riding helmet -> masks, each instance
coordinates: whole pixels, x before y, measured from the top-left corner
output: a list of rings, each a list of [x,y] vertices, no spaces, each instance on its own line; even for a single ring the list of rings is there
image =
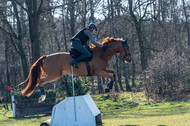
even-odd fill
[[[95,24],[94,23],[90,23],[89,25],[89,29],[92,28],[96,29],[97,32],[97,28]]]

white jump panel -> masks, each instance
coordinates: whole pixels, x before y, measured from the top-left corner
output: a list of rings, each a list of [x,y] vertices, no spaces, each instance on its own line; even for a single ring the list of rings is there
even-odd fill
[[[74,97],[69,97],[65,99],[53,107],[52,115],[51,120],[51,126],[96,126],[96,117],[99,116],[99,121],[97,122],[101,122],[101,117],[100,112],[98,108],[89,94],[81,96],[75,96],[75,100],[76,106],[74,106]],[[74,107],[76,107],[76,112],[75,111]],[[75,114],[75,112],[76,113],[76,117]]]

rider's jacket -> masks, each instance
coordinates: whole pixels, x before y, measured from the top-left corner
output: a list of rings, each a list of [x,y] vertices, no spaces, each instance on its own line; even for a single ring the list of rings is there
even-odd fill
[[[82,45],[85,45],[89,39],[89,37],[83,32],[88,29],[85,28],[83,29],[74,35],[71,39],[72,41],[75,40],[79,40]]]

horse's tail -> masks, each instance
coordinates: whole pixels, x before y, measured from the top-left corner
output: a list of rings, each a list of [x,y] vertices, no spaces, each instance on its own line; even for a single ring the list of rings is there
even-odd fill
[[[43,56],[41,57],[32,65],[27,79],[23,82],[18,85],[16,86],[18,86],[24,83],[28,80],[29,80],[29,81],[26,87],[22,92],[22,95],[25,96],[29,97],[33,92],[35,89],[39,84],[40,77],[41,79],[44,75],[44,71],[42,67],[43,65],[43,61],[46,57],[47,56]]]

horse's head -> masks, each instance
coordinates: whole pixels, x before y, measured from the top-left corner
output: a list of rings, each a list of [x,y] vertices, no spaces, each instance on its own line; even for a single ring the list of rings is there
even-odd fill
[[[117,39],[111,38],[107,37],[109,38],[105,38],[102,43],[103,44],[108,46],[108,51],[110,48],[110,52],[111,50],[114,51],[116,53],[120,53],[124,58],[127,62],[131,62],[131,55],[128,43],[127,42],[127,38],[124,42],[122,39]]]
[[[127,62],[131,62],[131,58],[132,60],[131,55],[128,43],[127,42],[127,38],[125,41],[121,41],[122,43],[121,48],[120,46],[119,52],[124,58]]]

